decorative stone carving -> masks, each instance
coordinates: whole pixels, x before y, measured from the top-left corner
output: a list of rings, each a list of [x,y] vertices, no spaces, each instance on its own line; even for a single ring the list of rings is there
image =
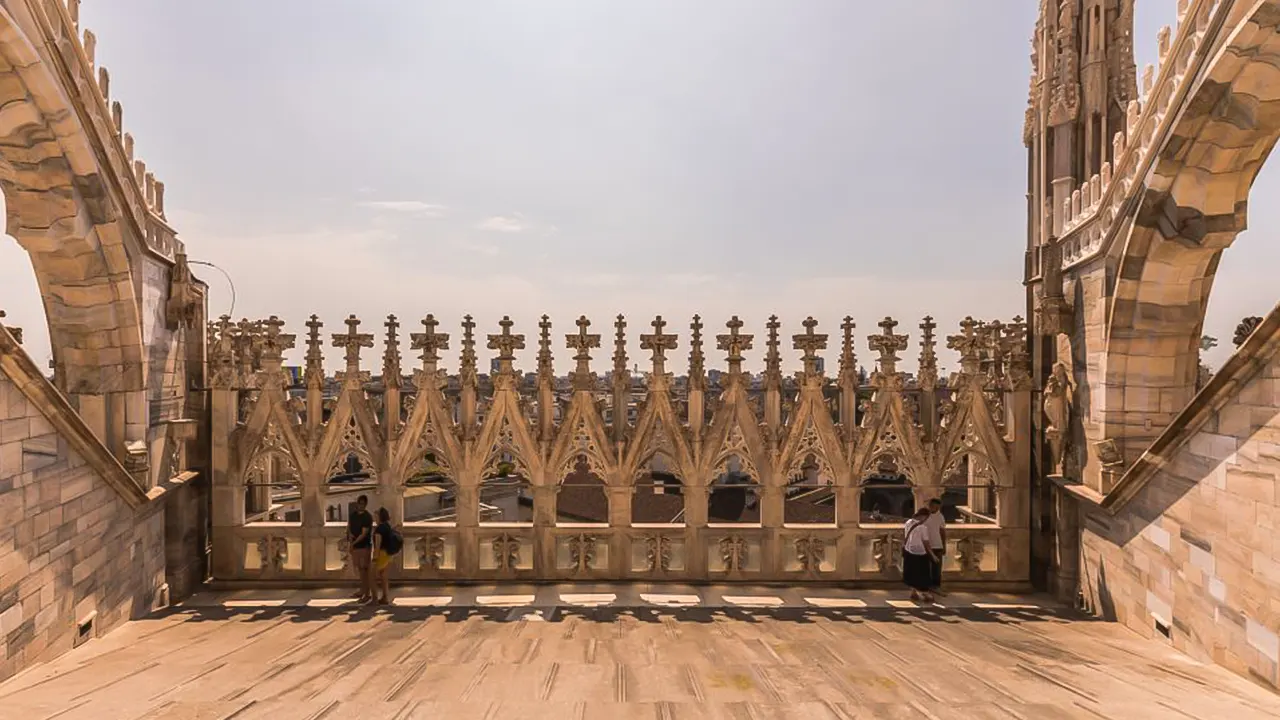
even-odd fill
[[[340,382],[358,384],[368,380],[369,374],[360,370],[360,348],[374,348],[374,338],[372,334],[357,332],[360,322],[354,315],[350,315],[345,321],[348,328],[347,333],[343,334],[336,333],[332,335],[332,342],[334,347],[344,348],[345,356],[346,370],[337,374],[337,378]]]
[[[955,557],[963,574],[976,574],[981,572],[981,563],[985,553],[985,545],[981,538],[970,535],[959,540],[956,545],[956,553]]]
[[[0,325],[0,327],[4,327],[13,337],[18,344],[23,344],[23,333],[22,329],[14,326],[10,326]],[[0,319],[6,317],[6,312],[0,309]]]
[[[288,554],[288,543],[286,538],[268,535],[259,539],[257,545],[260,561],[260,570],[265,573],[274,573],[283,570]]]
[[[672,553],[672,543],[670,538],[660,535],[649,535],[644,538],[646,553],[647,572],[669,572]]]
[[[189,268],[186,253],[177,252],[175,256],[175,261],[171,270],[169,292],[166,304],[166,325],[171,331],[181,327],[192,328],[199,319],[201,307],[201,300]]]
[[[491,543],[493,558],[498,570],[502,572],[514,572],[520,563],[521,543],[519,539],[505,533],[495,537]]]
[[[749,545],[743,537],[734,535],[725,537],[719,541],[718,546],[721,559],[728,572],[732,573],[741,572],[743,568],[748,562]]]
[[[594,563],[596,555],[597,538],[591,535],[579,534],[570,537],[567,541],[570,559],[576,573],[584,573],[589,571]]]
[[[727,355],[728,369],[727,373],[732,378],[739,378],[742,373],[743,351],[751,349],[754,335],[748,334],[740,334],[740,330],[743,326],[742,321],[735,315],[726,323],[729,333],[716,336],[718,349],[725,351]]]
[[[349,535],[345,534],[339,539],[337,548],[339,553],[341,568],[344,571],[348,569],[350,565],[350,558],[351,540]]]
[[[901,561],[902,539],[899,532],[879,534],[872,541],[872,554],[880,573],[889,574],[900,570]]]
[[[803,571],[809,573],[816,573],[820,571],[821,564],[825,559],[827,542],[822,538],[813,536],[799,537],[794,542],[794,551]]]
[[[443,564],[445,545],[445,541],[443,537],[436,535],[419,537],[415,543],[415,551],[418,557],[420,568],[435,571],[440,570]]]
[[[1050,447],[1050,456],[1053,469],[1051,475],[1063,475],[1065,456],[1069,440],[1074,386],[1064,363],[1059,362],[1054,365],[1052,372],[1045,385],[1043,409],[1047,422],[1045,435]]]

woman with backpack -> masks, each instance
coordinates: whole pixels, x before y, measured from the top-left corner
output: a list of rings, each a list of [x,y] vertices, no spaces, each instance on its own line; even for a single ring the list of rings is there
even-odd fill
[[[375,601],[380,605],[390,604],[389,589],[389,567],[394,556],[401,551],[403,544],[403,539],[401,535],[391,524],[389,511],[384,507],[380,507],[377,512],[378,525],[374,528],[373,539],[373,566],[375,587],[381,587],[381,596]]]

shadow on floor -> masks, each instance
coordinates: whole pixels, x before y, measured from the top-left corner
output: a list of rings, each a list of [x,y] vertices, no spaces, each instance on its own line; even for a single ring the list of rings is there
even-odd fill
[[[244,607],[207,606],[202,607],[176,607],[153,613],[148,619],[182,617],[188,622],[239,620],[256,621],[286,619],[296,622],[328,621],[345,617],[347,622],[358,622],[385,615],[389,622],[417,623],[441,616],[448,623],[463,622],[473,618],[496,622],[532,621],[562,622],[571,618],[608,624],[627,616],[641,622],[660,622],[669,618],[678,622],[710,623],[720,619],[747,623],[768,620],[809,624],[817,620],[852,622],[903,623],[931,622],[1012,623],[1039,622],[1093,622],[1099,619],[1068,608],[906,608],[884,607],[862,608],[797,608],[683,607],[666,608],[649,606],[633,607],[522,606],[518,607],[399,607],[395,606],[321,607]]]

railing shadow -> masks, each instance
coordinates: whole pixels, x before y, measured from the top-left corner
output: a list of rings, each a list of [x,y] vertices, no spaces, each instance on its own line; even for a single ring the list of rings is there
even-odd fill
[[[613,623],[628,617],[640,622],[659,623],[669,619],[678,622],[707,623],[722,621],[756,623],[768,620],[804,624],[820,621],[862,623],[979,623],[1012,624],[1044,622],[1064,623],[1101,622],[1096,618],[1066,607],[1021,607],[995,608],[973,607],[926,607],[910,608],[888,607],[847,608],[791,607],[775,608],[618,606],[592,607],[560,605],[499,607],[466,606],[440,607],[360,606],[353,607],[209,606],[168,608],[149,615],[148,620],[181,617],[185,622],[268,621],[285,620],[298,623],[343,621],[353,623],[368,622],[381,616],[394,623],[419,623],[442,617],[445,623],[459,623],[474,619],[500,623],[526,621],[558,623],[573,619],[599,623]]]

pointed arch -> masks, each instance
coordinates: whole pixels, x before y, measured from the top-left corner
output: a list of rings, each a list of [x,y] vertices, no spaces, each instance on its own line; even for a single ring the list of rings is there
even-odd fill
[[[616,464],[602,448],[609,448],[609,442],[600,417],[589,393],[578,392],[574,394],[555,440],[548,467],[549,472],[558,483],[565,475],[575,472],[580,459],[584,459],[590,472],[607,484],[615,480]]]
[[[542,467],[541,456],[515,399],[510,392],[504,391],[494,396],[490,412],[485,419],[485,423],[473,448],[474,458],[471,464],[479,470],[481,477],[488,477],[497,470],[500,464],[510,462],[521,475],[531,480],[539,477]]]

